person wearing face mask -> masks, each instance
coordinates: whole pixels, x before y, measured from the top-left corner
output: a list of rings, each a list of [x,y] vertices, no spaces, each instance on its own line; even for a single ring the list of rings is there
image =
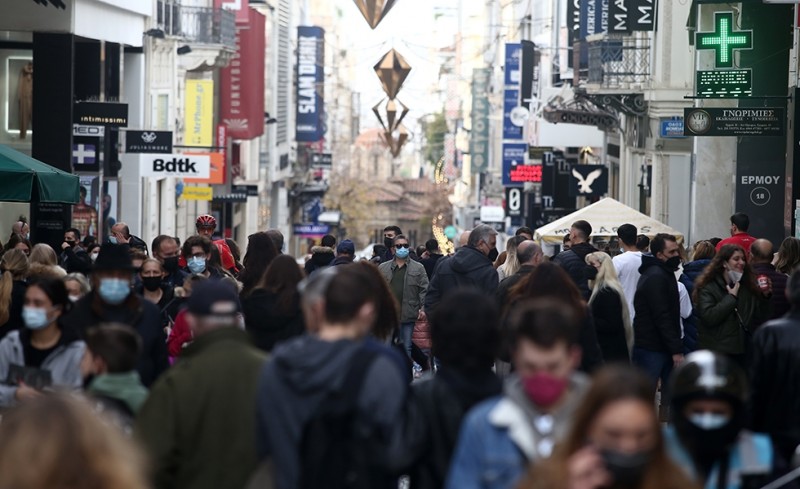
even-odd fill
[[[585,259],[587,255],[599,251],[588,242],[592,232],[592,226],[586,221],[580,220],[573,223],[570,229],[570,248],[553,257],[553,262],[565,269],[573,281],[578,287],[584,300],[588,301],[591,295],[591,290],[588,284],[588,280],[587,273],[591,273],[591,268],[586,264]]]
[[[649,379],[638,371],[622,366],[610,366],[597,372],[583,402],[576,411],[571,429],[550,459],[540,464],[532,466],[523,481],[518,487],[522,489],[699,489],[669,457],[652,403],[654,392]]]
[[[474,407],[467,415],[462,424],[445,487],[449,489],[504,489],[514,487],[530,464],[537,464],[550,457],[556,444],[561,441],[569,430],[576,411],[588,386],[588,379],[576,370],[581,358],[581,350],[578,345],[579,321],[573,309],[561,301],[550,299],[537,299],[516,306],[509,321],[512,333],[512,362],[516,372],[506,381],[502,396],[492,398]]]
[[[715,256],[705,271],[697,280],[694,291],[694,302],[699,321],[697,325],[698,333],[698,347],[727,355],[740,365],[744,367],[746,354],[755,325],[762,323],[769,315],[769,297],[771,293],[768,281],[765,288],[760,288],[750,265],[746,263],[745,250],[738,245],[724,245]]]
[[[394,238],[394,260],[379,265],[379,270],[388,283],[400,307],[400,329],[399,334],[407,355],[411,358],[412,346],[412,334],[416,320],[424,319],[424,314],[421,310],[424,303],[429,281],[423,265],[409,258],[410,252],[409,240],[401,234]]]
[[[181,269],[179,262],[181,251],[176,239],[170,236],[164,235],[160,235],[153,239],[151,248],[154,258],[162,263],[165,273],[163,280],[164,284],[171,287],[178,287],[182,285],[189,274]]]
[[[481,224],[477,226],[470,232],[467,245],[459,248],[453,256],[440,261],[430,282],[425,299],[425,313],[430,315],[445,296],[461,288],[472,288],[490,297],[494,296],[499,285],[499,277],[492,263],[497,259],[498,253],[496,246],[497,236],[497,231],[490,226]]]
[[[641,275],[634,297],[635,314],[633,323],[634,335],[634,347],[631,361],[648,374],[655,386],[661,380],[661,420],[668,420],[669,410],[667,383],[672,369],[683,361],[683,346],[681,338],[681,312],[679,292],[675,275],[681,264],[679,246],[675,236],[661,233],[656,235],[650,243],[651,253],[642,255],[642,264],[639,270]]]
[[[64,283],[60,279],[40,278],[30,282],[26,291],[23,312],[24,329],[9,333],[0,343],[0,407],[7,407],[41,396],[43,388],[60,388],[76,389],[81,387],[80,363],[85,348],[76,331],[61,320],[71,305]]]
[[[71,228],[64,232],[64,241],[61,246],[62,252],[60,259],[60,265],[69,273],[80,273],[87,275],[91,271],[92,261],[89,255],[83,248],[80,243],[80,231],[75,228]]]
[[[381,262],[379,263],[384,263],[390,261],[394,258],[394,240],[397,235],[403,234],[401,228],[395,225],[391,225],[385,227],[383,231],[383,243],[386,248],[386,250],[381,257]]]
[[[218,265],[215,265],[212,260],[212,243],[206,236],[192,236],[185,241],[182,248],[182,255],[186,261],[188,271],[193,275],[202,275],[209,279],[218,280],[230,275]]]
[[[150,386],[168,366],[166,339],[158,307],[133,291],[132,286],[135,271],[127,247],[106,243],[102,245],[91,276],[93,290],[77,302],[70,313],[64,317],[63,322],[73,327],[83,335],[88,327],[103,323],[120,323],[133,327],[142,339],[142,350],[137,361],[137,369],[144,384]]]
[[[74,303],[78,301],[92,290],[88,279],[81,274],[68,274],[62,279],[64,282],[68,292],[70,301]]]
[[[762,487],[784,473],[787,467],[785,461],[775,452],[768,436],[744,430],[746,417],[745,408],[748,392],[747,380],[744,371],[736,364],[724,356],[707,350],[700,350],[687,356],[685,363],[674,372],[671,384],[674,425],[664,430],[671,457],[691,478],[708,489],[753,489]]]
[[[141,294],[145,300],[157,305],[161,313],[162,327],[166,328],[169,324],[173,323],[179,311],[179,302],[175,300],[174,288],[164,284],[163,278],[165,274],[162,264],[158,260],[150,258],[145,260],[142,265],[139,272],[140,285],[137,288],[137,292]]]

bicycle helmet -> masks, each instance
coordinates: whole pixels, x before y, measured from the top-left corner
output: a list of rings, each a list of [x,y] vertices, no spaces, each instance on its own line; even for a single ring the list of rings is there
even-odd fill
[[[208,214],[199,216],[196,220],[196,228],[216,228],[216,219],[212,216]]]

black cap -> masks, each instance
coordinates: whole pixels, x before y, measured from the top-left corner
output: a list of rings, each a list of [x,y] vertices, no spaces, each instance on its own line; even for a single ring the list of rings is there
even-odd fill
[[[112,270],[135,271],[129,251],[129,247],[122,245],[107,243],[101,245],[99,253],[94,265],[93,270],[98,271],[110,271]]]
[[[197,316],[234,315],[241,312],[241,307],[238,294],[233,285],[223,281],[211,279],[194,284],[192,289],[192,293],[187,302],[188,312]]]

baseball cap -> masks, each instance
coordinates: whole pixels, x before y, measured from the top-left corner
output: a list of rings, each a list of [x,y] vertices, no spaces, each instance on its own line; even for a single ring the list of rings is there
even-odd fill
[[[353,242],[349,239],[345,239],[338,244],[336,251],[340,254],[345,253],[345,254],[354,255],[355,253],[355,247]]]
[[[206,280],[193,285],[192,293],[187,302],[188,312],[197,316],[230,316],[241,312],[241,307],[238,294],[232,285],[219,280]]]

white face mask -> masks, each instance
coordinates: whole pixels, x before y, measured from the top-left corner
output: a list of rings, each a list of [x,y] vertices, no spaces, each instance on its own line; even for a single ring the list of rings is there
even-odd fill
[[[689,420],[696,426],[707,431],[716,430],[726,425],[730,422],[730,417],[725,415],[707,412],[705,413],[700,413],[689,415]]]
[[[731,281],[735,283],[739,283],[743,277],[743,273],[741,272],[736,271],[732,270],[728,270],[728,274]]]

